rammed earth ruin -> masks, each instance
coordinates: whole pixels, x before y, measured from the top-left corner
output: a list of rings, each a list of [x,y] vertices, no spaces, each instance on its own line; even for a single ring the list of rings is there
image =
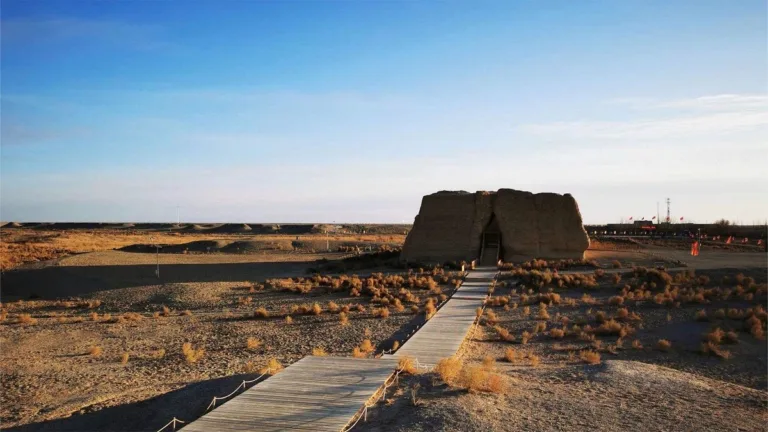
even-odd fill
[[[401,256],[405,261],[420,262],[471,261],[478,258],[485,265],[495,264],[497,260],[513,261],[537,258],[551,259],[582,258],[589,245],[589,238],[583,227],[582,219],[577,202],[570,194],[542,193],[535,194],[511,189],[501,189],[496,192],[479,191],[474,193],[462,191],[441,191],[424,197],[413,227],[405,242]]]

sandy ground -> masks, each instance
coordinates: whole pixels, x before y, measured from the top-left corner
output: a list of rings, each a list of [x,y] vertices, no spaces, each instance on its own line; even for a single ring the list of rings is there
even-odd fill
[[[621,346],[617,345],[617,336],[599,336],[601,361],[599,365],[585,365],[576,354],[592,345],[573,336],[557,339],[533,330],[537,322],[547,322],[548,328],[561,327],[556,321],[568,316],[572,324],[582,317],[593,321],[598,310],[612,317],[618,308],[605,301],[618,290],[612,283],[602,282],[599,289],[587,292],[603,304],[549,307],[550,321],[537,320],[538,305],[530,305],[530,316],[520,307],[514,309],[492,308],[498,317],[498,324],[516,337],[515,342],[503,342],[491,326],[482,326],[466,343],[461,358],[468,364],[480,364],[488,355],[496,361],[494,368],[507,381],[508,389],[501,394],[473,393],[448,387],[433,374],[404,378],[384,402],[369,411],[368,421],[360,426],[360,430],[381,431],[483,431],[492,430],[573,431],[594,430],[703,431],[763,431],[768,421],[768,344],[745,331],[740,320],[723,319],[695,320],[696,311],[704,309],[711,313],[718,308],[746,308],[765,304],[765,297],[749,301],[735,299],[704,304],[683,304],[678,308],[640,302],[629,302],[624,305],[641,316],[634,333],[625,337]],[[715,327],[736,330],[738,343],[723,346],[733,354],[729,360],[701,354],[701,336]],[[765,283],[767,271],[765,267],[745,270],[696,270],[696,275],[708,275],[716,286],[723,276],[733,277],[739,273],[753,277],[759,283]],[[564,297],[579,298],[586,290],[572,289],[556,290]],[[655,348],[659,339],[669,340],[673,347],[666,353]],[[518,357],[512,364],[503,358],[506,348],[514,349]],[[534,333],[531,341],[523,345],[519,339],[523,331]],[[495,295],[508,295],[510,288],[497,288]],[[537,355],[541,363],[534,367],[528,358]],[[520,295],[511,295],[511,301],[520,302]],[[643,347],[632,347],[633,340],[638,340]],[[415,406],[412,393],[418,383]]]
[[[200,416],[213,395],[225,395],[238,385],[237,376],[256,377],[247,370],[263,367],[271,357],[287,366],[320,346],[333,355],[351,355],[353,348],[366,339],[387,348],[400,331],[424,319],[422,314],[392,311],[388,318],[373,317],[369,297],[350,297],[347,292],[329,293],[325,289],[303,294],[267,289],[250,293],[249,284],[274,277],[307,276],[306,269],[320,259],[340,256],[286,253],[242,255],[161,255],[161,284],[155,276],[155,255],[109,251],[72,256],[45,268],[5,273],[3,281],[4,299],[9,293],[27,299],[32,295],[43,299],[6,303],[9,316],[0,326],[2,351],[2,399],[0,403],[0,427],[24,426],[23,430],[156,430],[174,416],[190,419]],[[340,304],[364,304],[365,311],[350,311],[348,325],[342,325],[339,316],[326,310],[330,300]],[[283,318],[293,305],[320,304],[324,310],[320,315],[294,315],[290,324]],[[205,350],[203,358],[193,365],[186,362],[181,351],[185,341]],[[33,325],[15,324],[18,315],[28,313],[38,321]],[[273,316],[266,319],[253,319],[253,310],[265,306]],[[98,300],[102,303],[94,308],[77,307],[77,303]],[[246,345],[247,338],[260,339],[261,346],[250,350]],[[101,347],[104,353],[98,358],[88,354],[92,345]],[[171,309],[169,316],[152,316],[165,306]],[[53,297],[71,300],[73,304],[44,299]],[[134,322],[126,313],[139,314],[141,319]],[[124,365],[120,360],[126,352],[130,357]],[[423,302],[428,296],[422,291],[417,291]],[[157,359],[157,352],[163,348],[165,355]],[[96,322],[90,315],[98,313]]]
[[[321,347],[335,355],[348,355],[365,338],[384,348],[422,317],[405,311],[384,319],[373,317],[367,298],[320,291],[302,294],[271,290],[248,292],[248,285],[272,277],[302,276],[322,258],[333,259],[343,255],[273,250],[248,254],[160,254],[160,280],[155,275],[157,255],[107,250],[77,255],[1,275],[3,300],[25,299],[4,304],[11,314],[0,326],[1,364],[0,427],[21,430],[157,430],[174,416],[188,420],[200,416],[212,397],[228,393],[272,357],[287,365]],[[703,356],[697,351],[701,334],[716,323],[694,321],[698,308],[747,307],[765,300],[761,298],[714,305],[686,305],[672,309],[649,305],[629,306],[643,317],[643,327],[613,354],[603,351],[603,365],[585,366],[569,358],[569,352],[583,348],[586,343],[573,340],[552,341],[540,334],[525,346],[500,342],[491,328],[484,328],[467,346],[465,358],[472,363],[489,354],[499,359],[508,346],[542,357],[539,368],[523,363],[496,363],[512,385],[505,395],[472,394],[447,388],[428,377],[404,379],[399,389],[360,429],[393,430],[615,430],[632,427],[641,430],[761,430],[766,420],[766,344],[742,332],[738,343],[729,347],[735,357],[729,361]],[[765,254],[742,253],[707,256],[688,265],[716,281],[730,271],[708,269],[730,267],[765,283]],[[624,266],[672,267],[672,260],[684,259],[684,251],[653,250],[654,254],[636,251],[589,251],[587,257],[609,268],[616,259]],[[343,304],[362,303],[367,310],[350,313],[349,325],[342,326],[336,313],[295,316],[293,324],[286,323],[281,312],[294,305],[318,303],[325,308],[329,301]],[[507,311],[495,307],[501,325],[517,336],[535,324],[520,308]],[[553,307],[550,312],[577,319],[601,310],[611,314],[618,308],[608,305],[580,307]],[[206,351],[198,363],[187,363],[180,349],[186,341]],[[418,407],[411,406],[409,386],[418,380],[422,385]],[[674,348],[666,354],[651,348],[660,337],[671,340]],[[589,294],[604,300],[616,293],[616,287],[606,285]],[[34,325],[14,324],[20,313],[29,313],[39,321]],[[250,318],[256,307],[265,307],[273,313],[269,319]],[[258,348],[246,348],[248,337],[262,341]],[[92,345],[103,348],[100,358],[88,354]],[[629,348],[631,338],[642,341],[644,349]],[[168,316],[152,316],[164,306],[172,309]],[[116,319],[128,313],[141,315],[141,320]],[[75,303],[100,300],[91,310]],[[563,294],[581,297],[582,290]],[[605,337],[604,347],[617,342]],[[69,306],[54,299],[72,300]],[[120,357],[130,355],[124,365]]]

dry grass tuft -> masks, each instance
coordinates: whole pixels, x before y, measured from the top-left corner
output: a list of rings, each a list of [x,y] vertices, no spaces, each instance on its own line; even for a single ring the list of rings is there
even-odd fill
[[[259,348],[262,344],[260,340],[255,338],[249,337],[246,342],[246,348],[250,350],[255,350]]]
[[[600,355],[598,352],[590,350],[585,350],[580,352],[579,357],[582,361],[588,364],[599,364],[601,360]]]
[[[417,367],[415,361],[410,357],[401,357],[398,362],[398,369],[405,373],[413,375],[417,373]]]
[[[732,353],[727,350],[721,349],[714,343],[710,341],[702,342],[701,347],[701,353],[706,354],[713,355],[725,359],[729,359],[732,357]]]
[[[541,360],[539,356],[537,355],[529,354],[528,357],[531,367],[536,367],[540,365]]]
[[[384,318],[382,319],[387,318],[390,316],[390,312],[388,308],[387,307],[383,307],[379,309],[374,309],[371,314],[375,317]]]
[[[549,336],[554,339],[562,339],[565,335],[565,331],[562,329],[558,329],[554,328],[549,331]]]
[[[314,303],[311,308],[311,314],[316,315],[320,315],[322,312],[322,308],[318,303]]]
[[[443,381],[451,385],[456,382],[463,367],[463,362],[456,356],[440,359],[434,368],[434,372],[436,372],[441,379]]]
[[[720,328],[716,328],[705,334],[704,337],[705,341],[710,342],[716,344],[720,344],[725,336],[725,332]]]
[[[285,318],[285,324],[291,325],[294,321],[293,318],[289,315],[288,314]]]
[[[695,320],[698,321],[707,321],[710,319],[708,318],[706,310],[702,309],[698,311],[697,311],[695,316]]]
[[[203,356],[205,352],[203,348],[198,349],[194,349],[191,343],[187,342],[182,345],[182,352],[184,356],[186,361],[191,364],[198,362]]]
[[[253,312],[254,317],[259,318],[268,318],[269,316],[269,312],[263,307],[259,307]]]
[[[634,339],[632,343],[632,347],[635,349],[642,349],[643,347],[642,343],[638,339]]]
[[[119,362],[124,365],[128,363],[130,357],[129,353],[123,353],[121,357],[121,361]]]
[[[328,354],[326,351],[323,347],[315,347],[317,348],[313,348],[312,353],[313,356],[328,356]]]
[[[91,346],[89,350],[89,354],[91,357],[95,357],[97,358],[102,356],[103,352],[102,348],[99,346]]]
[[[185,310],[179,314],[181,315],[179,316],[191,316],[194,314],[189,310]]]
[[[527,331],[524,331],[521,336],[521,343],[523,344],[527,344],[532,337],[532,334]]]
[[[154,351],[150,353],[150,356],[155,359],[160,359],[164,357],[166,352],[165,349],[160,348],[160,349]]]
[[[30,314],[25,313],[18,315],[17,323],[24,325],[33,325],[37,324],[38,320],[30,315]]]
[[[665,339],[659,339],[657,343],[656,347],[658,350],[666,352],[669,351],[672,345],[671,342]]]
[[[359,346],[360,350],[365,353],[369,353],[374,351],[375,348],[372,343],[370,339],[365,339]]]
[[[343,326],[347,326],[349,323],[348,314],[344,312],[340,312],[339,315],[340,325]]]
[[[482,363],[483,368],[488,371],[492,371],[495,369],[496,361],[494,358],[489,355],[488,355],[483,358]]]
[[[512,348],[507,348],[505,351],[504,355],[504,359],[508,362],[514,362],[516,359],[517,355],[516,351]]]
[[[284,368],[282,364],[275,358],[270,358],[267,363],[265,367],[264,367],[258,372],[261,374],[269,373],[273,375],[280,371]]]
[[[367,353],[362,351],[359,347],[354,347],[353,350],[353,354],[352,354],[354,358],[363,358],[367,357]]]

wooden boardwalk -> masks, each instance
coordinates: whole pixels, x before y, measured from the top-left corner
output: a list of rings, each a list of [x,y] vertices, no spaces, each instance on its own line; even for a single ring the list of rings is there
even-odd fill
[[[418,360],[421,365],[434,366],[439,360],[456,354],[473,324],[476,318],[476,309],[483,306],[483,300],[487,297],[490,284],[498,271],[494,268],[481,268],[470,272],[466,279],[449,301],[445,303],[431,319],[399,349],[393,355],[385,355],[384,358],[412,357]]]
[[[397,366],[397,359],[360,359],[344,357],[323,357],[307,356],[275,375],[256,385],[183,428],[184,432],[239,431],[278,431],[283,430],[318,431],[340,431],[378,390],[394,372]]]
[[[494,268],[472,270],[464,282],[454,294],[423,327],[394,354],[375,359],[360,359],[345,357],[322,357],[308,356],[291,365],[283,371],[259,383],[183,428],[185,432],[279,431],[283,430],[316,431],[339,431],[346,427],[355,415],[395,372],[400,356],[416,357],[422,365],[434,365],[439,359],[455,355],[476,318],[476,309],[481,306],[488,293],[488,287],[498,271]]]

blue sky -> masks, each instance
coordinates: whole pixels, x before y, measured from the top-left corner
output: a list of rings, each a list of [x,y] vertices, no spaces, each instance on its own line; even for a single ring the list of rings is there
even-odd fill
[[[10,221],[175,221],[177,205],[186,221],[305,222],[411,222],[423,195],[439,190],[493,190],[503,187],[574,194],[587,224],[655,215],[657,203],[671,197],[673,215],[706,222],[723,217],[749,224],[768,218],[768,127],[766,6],[764,1],[502,1],[494,2],[316,1],[308,2],[204,1],[61,1],[29,2],[1,0],[0,9],[2,29],[0,219]]]

